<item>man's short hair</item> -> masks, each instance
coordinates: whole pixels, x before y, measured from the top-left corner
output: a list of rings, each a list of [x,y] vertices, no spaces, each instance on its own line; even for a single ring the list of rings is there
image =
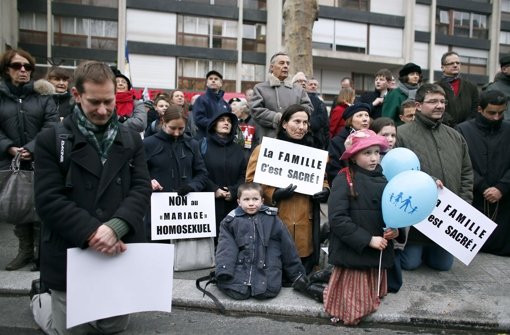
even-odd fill
[[[446,59],[448,57],[452,55],[456,55],[456,56],[460,57],[458,53],[454,51],[449,51],[445,53],[444,53],[441,58],[441,65],[445,65]]]
[[[10,79],[8,72],[8,68],[11,62],[12,58],[17,54],[27,59],[34,69],[31,73],[33,74],[35,70],[35,60],[33,56],[31,56],[31,54],[26,51],[22,49],[8,49],[0,58],[0,72],[1,70],[0,76],[6,79]]]
[[[415,108],[416,106],[416,101],[413,99],[407,99],[401,103],[399,111],[399,115],[404,115],[405,109],[410,108]]]
[[[240,199],[241,196],[243,191],[249,190],[253,190],[258,191],[262,199],[263,195],[263,192],[262,187],[260,184],[251,182],[249,183],[244,183],[238,186],[237,199]]]
[[[59,79],[69,80],[71,77],[71,73],[66,69],[58,66],[54,66],[50,68],[47,74],[47,78],[50,79],[52,78]]]
[[[385,68],[381,69],[376,72],[374,77],[376,78],[379,77],[384,77],[388,82],[392,80],[393,76],[392,72],[388,69]]]
[[[75,87],[79,94],[82,94],[84,91],[84,83],[88,81],[97,84],[102,84],[111,81],[114,86],[115,91],[116,89],[116,78],[110,67],[106,64],[102,62],[94,61],[85,61],[78,66],[75,71],[74,78],[75,76]]]
[[[431,83],[427,83],[425,84],[424,84],[417,90],[415,98],[416,101],[421,103],[425,100],[424,99],[427,94],[440,94],[444,96],[445,97],[446,96],[445,92],[443,88],[437,84]]]
[[[503,105],[507,103],[508,99],[504,93],[498,90],[493,90],[489,91],[484,91],[480,94],[480,98],[479,105],[482,109],[485,109],[489,104],[496,105]]]
[[[289,57],[288,53],[282,51],[275,53],[270,59],[270,64],[274,64],[275,60],[275,58],[282,55],[285,56]]]

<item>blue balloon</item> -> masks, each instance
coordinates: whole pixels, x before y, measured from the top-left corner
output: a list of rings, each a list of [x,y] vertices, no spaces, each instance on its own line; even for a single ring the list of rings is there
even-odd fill
[[[391,150],[386,153],[381,161],[381,165],[383,169],[383,173],[387,179],[389,181],[398,174],[404,171],[413,170],[420,171],[420,163],[418,158],[416,154],[412,151],[406,148],[396,148]]]
[[[400,173],[390,180],[383,191],[382,200],[382,209],[383,219],[387,227],[394,228],[400,228],[412,225],[417,223],[428,217],[436,205],[438,197],[438,192],[436,182],[427,174],[420,171],[405,171]]]

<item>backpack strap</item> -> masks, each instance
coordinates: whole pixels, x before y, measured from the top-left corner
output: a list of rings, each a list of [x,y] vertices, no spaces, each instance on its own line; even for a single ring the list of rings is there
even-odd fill
[[[74,135],[61,123],[57,123],[55,126],[55,131],[56,147],[57,159],[60,168],[61,174],[65,176],[65,187],[72,187],[70,166],[70,162],[69,158],[72,148],[72,140],[74,139]]]
[[[349,168],[347,167],[345,167],[340,170],[339,170],[338,174],[345,173],[347,182],[349,187],[349,191],[352,197],[356,197],[357,195],[354,189],[353,181],[352,180],[352,176]]]
[[[209,275],[202,277],[198,278],[196,281],[196,285],[197,289],[204,293],[204,297],[206,295],[213,300],[213,301],[221,314],[225,314],[225,308],[223,304],[210,292],[206,291],[207,286],[211,283],[216,284],[217,281],[215,276],[215,272],[213,270]],[[202,281],[207,281],[205,286],[203,289],[200,285],[200,282],[204,282]]]

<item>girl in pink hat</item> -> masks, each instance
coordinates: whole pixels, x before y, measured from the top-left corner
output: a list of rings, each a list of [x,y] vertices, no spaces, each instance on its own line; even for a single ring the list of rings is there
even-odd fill
[[[355,132],[348,137],[345,143],[346,149],[340,158],[348,161],[349,165],[338,173],[333,182],[328,203],[330,228],[329,261],[334,267],[327,287],[324,292],[324,305],[326,312],[330,314],[333,322],[343,321],[344,325],[357,325],[363,317],[375,311],[380,303],[380,298],[386,295],[387,291],[386,271],[382,270],[379,278],[379,263],[381,258],[382,269],[386,269],[393,265],[393,239],[398,236],[398,230],[385,229],[381,208],[382,194],[387,181],[379,164],[380,153],[388,149],[388,142],[385,137],[375,134],[372,130],[364,129]]]

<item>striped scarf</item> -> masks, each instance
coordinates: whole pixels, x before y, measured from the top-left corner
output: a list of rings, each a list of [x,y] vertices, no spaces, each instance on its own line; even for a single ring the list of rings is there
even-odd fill
[[[117,115],[114,112],[106,125],[106,130],[105,130],[89,121],[86,117],[78,104],[76,104],[73,111],[77,121],[77,126],[80,131],[85,137],[88,142],[97,150],[100,156],[102,164],[104,165],[107,159],[108,152],[116,136],[119,129],[119,124]],[[101,139],[99,143],[98,137]],[[103,135],[101,136],[95,136],[97,135]]]

